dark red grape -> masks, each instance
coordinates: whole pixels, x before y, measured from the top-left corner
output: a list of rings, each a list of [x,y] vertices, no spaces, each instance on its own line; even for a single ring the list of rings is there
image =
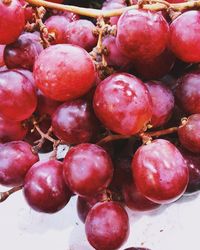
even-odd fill
[[[188,185],[186,191],[187,194],[193,193],[199,191],[200,189],[200,156],[196,154],[191,153],[191,152],[186,150],[182,148],[181,147],[180,151],[186,161],[189,171],[189,180]]]
[[[61,140],[65,141],[68,144],[77,144],[86,142],[90,142],[95,137],[98,130],[98,123],[91,106],[88,101],[81,99],[76,100],[67,102],[63,104],[57,109],[53,115],[52,120],[52,126],[54,134]]]
[[[200,12],[195,10],[191,10],[186,12],[182,14],[173,21],[170,26],[170,47],[173,52],[177,57],[183,61],[188,62],[199,62],[200,60],[200,45],[198,41],[199,41],[200,37]]]
[[[0,143],[8,142],[10,141],[21,140],[24,138],[27,133],[27,127],[20,122],[11,121],[4,118],[5,117],[0,116]]]
[[[119,203],[115,202],[103,202],[101,203],[97,203],[90,211],[87,216],[85,224],[86,235],[89,242],[95,249],[100,250],[111,250],[118,249],[126,240],[128,236],[129,232],[129,225],[128,216],[125,210]]]
[[[53,35],[54,39],[52,40],[51,44],[60,44],[67,43],[65,33],[66,28],[70,21],[63,16],[59,15],[49,17],[45,22],[45,26],[47,27],[49,33]]]
[[[176,90],[176,96],[179,106],[187,112],[192,114],[199,113],[200,113],[200,73],[198,72],[193,72],[189,73],[180,78],[177,83],[178,83]]]
[[[152,110],[153,112],[151,120],[151,125],[154,127],[158,127],[165,124],[168,121],[172,114],[174,106],[174,97],[172,91],[165,85],[161,82],[157,81],[150,81],[146,83],[145,83],[149,91],[150,95],[152,99]]]
[[[93,104],[95,112],[97,116],[104,125],[106,127],[114,132],[126,135],[132,135],[137,133],[150,121],[152,114],[152,105],[151,98],[147,89],[143,82],[134,76],[124,73],[118,73],[114,74],[107,78],[98,85],[94,96],[94,100]]]
[[[165,49],[161,54],[154,58],[152,58],[148,60],[142,60],[138,59],[138,60],[133,62],[133,65],[134,69],[136,72],[141,78],[149,80],[158,79],[164,76],[168,73],[169,73],[173,66],[175,62],[175,58],[171,51],[170,51],[167,49]]]
[[[4,66],[5,64],[3,56],[5,47],[5,45],[0,45],[0,67]]]
[[[113,173],[113,169],[112,162],[107,152],[102,148],[94,144],[88,144],[80,144],[76,146],[71,148],[68,152],[64,160],[64,167],[63,171],[65,180],[68,185],[73,192],[78,194],[81,196],[92,196],[98,192],[102,191],[103,189],[107,188],[111,181]]]
[[[67,26],[65,31],[66,43],[73,44],[81,47],[88,51],[91,51],[93,47],[95,47],[97,43],[97,36],[95,36],[93,32],[95,28],[95,25],[90,21],[81,19],[70,23]]]
[[[140,9],[133,9],[125,12],[121,16],[118,22],[117,27],[117,35],[116,39],[117,45],[122,52],[128,57],[134,59],[145,60],[154,58],[162,53],[165,49],[167,45],[169,29],[168,25],[166,21],[163,16],[159,13],[149,11]]]
[[[24,180],[26,174],[33,164],[37,162],[39,159],[38,154],[34,154],[31,149],[31,147],[28,143],[21,141],[12,141],[14,142],[9,142],[4,144],[0,144],[0,182],[2,185],[13,186],[17,186],[23,184]]]
[[[35,61],[43,49],[43,47],[38,36],[33,33],[23,33],[14,43],[7,45],[4,51],[4,60],[7,67],[11,69],[14,68],[22,68],[30,70],[32,70]]]
[[[166,140],[158,139],[146,145],[141,146],[136,152],[133,158],[132,165],[133,177],[137,188],[145,197],[154,202],[160,204],[168,203],[176,200],[183,194],[186,189],[188,182],[189,175],[187,166],[185,161],[183,157],[177,148],[173,144]]]
[[[124,68],[125,67],[130,63],[130,59],[129,59],[123,55],[117,47],[116,44],[116,38],[113,36],[106,36],[103,40],[103,45],[107,50],[107,55],[105,57],[106,61],[108,64],[108,65],[120,68]]]
[[[178,128],[178,136],[182,146],[194,153],[200,153],[200,114],[195,114],[190,116],[189,115],[187,122],[184,122],[184,124]]]
[[[0,113],[7,118],[11,120],[20,121],[24,120],[30,117],[34,111],[36,107],[37,104],[36,93],[35,89],[31,82],[24,76],[20,73],[17,72],[13,70],[6,70],[8,71],[1,72],[0,75]]]
[[[87,199],[84,197],[78,196],[77,201],[77,212],[80,220],[84,223],[85,223],[86,218],[89,212],[94,205],[99,201],[98,197],[87,198]]]
[[[64,181],[62,173],[63,173],[63,165],[61,162],[54,160],[48,160],[43,162],[39,162],[33,165],[26,175],[24,185],[24,193],[26,200],[31,207],[37,211],[42,212],[49,213],[53,213],[58,211],[64,207],[68,202],[71,196],[71,193]]]
[[[46,49],[41,53],[36,61],[34,68],[34,75],[38,88],[48,97],[60,101],[64,101],[74,99],[84,95],[89,91],[95,82],[96,74],[94,63],[88,53],[83,49],[77,46],[66,44],[68,45],[61,44],[63,45],[53,45]]]
[[[0,17],[1,15],[0,24],[0,35],[1,33],[0,40],[0,44],[8,44],[13,42],[16,40],[23,30],[25,25],[25,17],[24,10],[22,7],[21,3],[17,0],[11,0],[9,4],[3,1],[0,1]]]
[[[38,103],[37,107],[37,111],[39,114],[40,115],[46,115],[44,114],[51,116],[62,103],[63,102],[59,102],[55,100],[51,99],[47,97],[39,90],[37,90]]]
[[[123,185],[122,192],[125,204],[129,208],[134,211],[140,211],[140,212],[153,210],[159,207],[160,205],[153,202],[144,197],[137,189],[133,181],[128,181]]]

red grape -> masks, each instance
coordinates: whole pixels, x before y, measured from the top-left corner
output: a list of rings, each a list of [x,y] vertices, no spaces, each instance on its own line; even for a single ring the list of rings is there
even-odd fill
[[[33,153],[31,149],[31,147],[28,143],[21,141],[12,141],[14,142],[9,142],[4,144],[0,144],[0,182],[2,185],[13,186],[17,186],[23,184],[25,176],[28,171],[34,163],[36,163],[39,159],[38,155]]]
[[[85,142],[88,142],[92,140],[96,134],[98,130],[98,125],[97,120],[89,103],[85,100],[81,99],[76,100],[67,102],[63,104],[57,109],[53,115],[52,120],[52,126],[54,134],[61,140],[65,141],[68,144],[77,144]]]
[[[8,71],[1,72],[0,75],[0,113],[7,118],[11,120],[20,121],[24,120],[30,117],[34,111],[36,107],[37,102],[35,89],[31,82],[24,76],[20,73],[10,70],[6,70]]]
[[[49,213],[53,213],[58,211],[64,207],[68,202],[71,196],[71,193],[64,181],[62,173],[63,171],[63,165],[61,162],[54,160],[48,160],[43,162],[39,162],[33,165],[26,175],[24,185],[24,194],[27,201],[30,206],[37,211],[42,212]]]
[[[143,82],[134,76],[124,73],[117,73],[119,74],[114,74],[107,78],[98,85],[94,96],[94,100],[93,104],[95,112],[97,116],[106,127],[114,132],[126,135],[132,135],[137,133],[150,121],[152,114],[152,105],[151,98],[147,89]]]
[[[19,122],[13,121],[8,120],[1,116],[0,117],[0,143],[17,140],[21,140],[24,138],[27,133],[27,127],[21,124],[23,123]]]
[[[43,51],[39,56],[34,66],[34,75],[38,88],[48,97],[60,101],[64,101],[74,99],[82,96],[88,92],[94,84],[96,76],[95,66],[91,58],[87,52],[83,49],[77,46],[73,45],[63,45],[55,45],[51,46]]]
[[[136,186],[143,196],[156,203],[161,204],[168,203],[176,200],[183,194],[186,189],[188,182],[188,169],[185,161],[183,157],[177,148],[173,144],[166,140],[161,139],[157,139],[149,144],[141,146],[136,152],[133,158],[132,165],[133,177],[135,181]]]
[[[16,40],[23,30],[25,25],[25,17],[24,10],[22,6],[18,0],[13,0],[9,2],[11,3],[6,3],[6,1],[0,1],[0,17],[1,15],[0,24],[0,35],[1,33],[0,40],[0,44],[8,44],[13,42]]]
[[[103,203],[98,203],[91,209],[86,218],[85,227],[87,238],[89,242],[95,249],[100,250],[114,250],[119,248],[126,240],[128,236],[129,232],[129,225],[128,216],[125,210],[119,203],[115,202],[101,202]]]
[[[164,76],[168,73],[169,73],[173,66],[175,62],[175,58],[171,51],[170,51],[167,49],[165,49],[161,54],[154,58],[152,58],[148,60],[143,60],[138,59],[138,60],[133,62],[133,65],[134,69],[139,76],[145,79],[151,80],[154,79],[158,79]]]
[[[191,10],[193,11],[188,11],[182,14],[173,21],[170,26],[170,47],[173,52],[177,57],[183,61],[188,62],[200,62],[200,46],[199,42],[200,38],[200,12],[195,10]]]
[[[59,15],[55,15],[48,18],[44,23],[47,28],[49,33],[54,35],[54,40],[50,43],[53,44],[61,44],[66,43],[66,39],[65,32],[66,28],[70,21],[63,16]]]
[[[191,152],[186,150],[182,148],[181,147],[181,151],[180,151],[186,161],[189,171],[189,180],[188,185],[186,191],[187,195],[189,193],[193,193],[200,190],[200,156],[196,154],[191,153]]]
[[[36,34],[32,33],[23,33],[14,43],[7,45],[4,51],[4,60],[7,67],[11,69],[14,68],[22,68],[30,70],[32,70],[35,61],[43,49],[43,47],[41,43],[40,44],[40,39]]]
[[[117,47],[116,42],[116,38],[113,36],[106,36],[103,40],[103,45],[107,50],[107,55],[105,57],[108,64],[108,65],[116,67],[123,68],[127,66],[130,62],[130,59],[129,59],[123,55]]]
[[[143,212],[144,211],[149,211],[158,208],[160,205],[153,202],[144,197],[137,189],[133,181],[129,181],[125,183],[124,183],[122,191],[124,199],[125,204],[132,210],[135,211],[139,211]]]
[[[117,27],[117,35],[116,39],[117,45],[122,52],[128,57],[132,59],[146,60],[154,58],[162,53],[165,49],[167,45],[169,28],[167,23],[163,16],[159,13],[149,11],[140,9],[133,9],[125,12],[121,16],[118,22]]]
[[[200,132],[199,134],[200,128],[200,114],[196,114],[189,116],[187,122],[178,128],[178,136],[182,146],[194,153],[200,153]]]
[[[0,67],[5,65],[4,58],[3,57],[5,46],[6,45],[0,45]]]
[[[178,83],[176,90],[176,96],[179,106],[187,112],[192,114],[199,113],[200,113],[200,73],[198,72],[193,72],[189,73],[180,78],[177,83]]]
[[[158,127],[165,124],[168,121],[172,114],[174,106],[174,97],[172,91],[165,85],[161,82],[151,81],[152,82],[147,82],[146,85],[149,91],[150,95],[152,99],[153,108],[152,109],[153,112],[151,120],[151,125],[154,127]]]
[[[79,218],[84,224],[86,219],[86,218],[90,210],[98,201],[99,200],[98,197],[87,198],[87,199],[84,197],[78,196],[77,203],[77,210]]]
[[[95,25],[90,21],[81,19],[70,23],[67,26],[65,32],[66,39],[66,43],[73,44],[81,47],[88,51],[91,51],[93,47],[95,47],[97,43],[97,36],[94,35],[93,32],[95,28]]]
[[[73,192],[78,194],[81,196],[91,196],[99,192],[108,187],[111,181],[113,173],[113,168],[111,160],[109,156],[106,151],[102,148],[94,144],[88,144],[80,144],[70,149],[67,154],[64,161],[64,167],[63,171],[65,180],[68,185]]]
[[[70,22],[72,22],[80,19],[80,16],[78,14],[68,11],[63,11],[52,9],[53,16],[54,15],[58,15],[63,16]]]
[[[62,103],[55,100],[51,99],[47,97],[39,90],[37,90],[37,96],[38,100],[37,111],[39,114],[40,115],[46,115],[44,114],[51,116]]]
[[[105,1],[103,4],[102,10],[111,10],[123,8],[127,6],[126,2],[123,0],[117,0],[119,1],[113,0],[108,0],[110,1]],[[119,16],[114,16],[109,18],[111,26],[112,25],[116,25],[119,19]]]
[[[35,87],[35,79],[34,81],[33,73],[31,71],[23,69],[21,69],[17,68],[19,69],[15,69],[13,70],[19,73],[20,73],[27,78],[29,78],[27,79],[31,82],[34,87]]]

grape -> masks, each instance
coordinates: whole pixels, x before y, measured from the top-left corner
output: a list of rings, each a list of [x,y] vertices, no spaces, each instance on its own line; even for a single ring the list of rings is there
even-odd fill
[[[66,39],[65,32],[66,28],[70,21],[63,16],[59,15],[55,15],[48,18],[44,23],[47,28],[49,33],[54,35],[54,40],[50,43],[53,44],[61,44],[66,43]]]
[[[114,74],[107,78],[98,85],[94,96],[94,100],[93,104],[95,113],[102,123],[109,129],[117,133],[125,135],[132,135],[137,133],[150,121],[152,114],[152,105],[151,98],[147,89],[143,82],[134,76],[124,73],[118,73]]]
[[[199,99],[200,101],[200,73],[198,72],[193,72],[189,73],[180,78],[177,83],[178,84],[176,90],[176,96],[179,106],[187,112],[191,114],[200,113],[200,104]]]
[[[20,73],[27,78],[28,78],[28,79],[32,84],[35,88],[35,82],[32,72],[28,70],[22,69],[18,69],[20,68],[13,70],[19,73]]]
[[[105,1],[103,4],[102,10],[111,10],[123,8],[127,6],[128,5],[124,2],[126,1],[121,0],[117,1],[113,0],[109,1]],[[112,25],[116,25],[119,19],[119,17],[118,16],[114,16],[109,18],[111,26]]]
[[[87,198],[87,199],[80,196],[78,196],[77,203],[77,210],[79,218],[84,224],[86,219],[86,218],[91,208],[98,202],[98,198],[97,197]]]
[[[122,190],[125,204],[132,210],[135,211],[139,211],[143,212],[144,211],[148,211],[153,210],[159,207],[160,205],[153,202],[144,197],[137,189],[135,185],[132,181],[130,181],[125,183],[124,182],[123,188]]]
[[[97,43],[97,36],[94,35],[93,32],[95,28],[95,26],[91,21],[85,20],[79,20],[72,22],[67,25],[65,33],[66,39],[66,43],[73,44],[81,47],[88,51],[91,51],[93,47],[95,47]]]
[[[36,107],[37,102],[35,89],[30,81],[24,76],[20,73],[10,70],[6,70],[8,71],[1,72],[0,75],[0,113],[8,119],[17,121],[21,121],[26,119],[30,117],[34,111]]]
[[[190,151],[194,153],[200,153],[200,132],[199,134],[200,128],[200,114],[196,114],[189,116],[187,122],[186,122],[181,126],[178,129],[178,136],[182,146],[183,146]]]
[[[22,6],[18,0],[13,0],[8,4],[3,1],[0,1],[0,14],[1,18],[0,21],[0,35],[1,33],[0,40],[0,44],[8,44],[14,42],[18,37],[23,30],[25,25],[25,17],[24,10]]]
[[[133,158],[132,165],[133,176],[137,188],[145,197],[154,202],[159,204],[163,204],[171,202],[176,200],[183,194],[186,189],[188,182],[188,169],[185,161],[178,149],[171,143],[169,141],[161,139],[157,139],[149,144],[141,146],[136,152]]]
[[[28,21],[30,23],[34,22],[34,15],[33,17],[34,11],[32,7],[28,5],[28,7],[25,0],[19,0],[19,1],[23,7],[24,9],[25,19],[25,23]]]
[[[183,61],[188,62],[199,62],[200,60],[200,46],[199,42],[200,36],[200,12],[198,11],[192,10],[194,11],[189,11],[182,14],[173,21],[170,26],[170,47],[173,52],[177,57]]]
[[[79,47],[72,45],[66,45],[55,45],[51,46],[43,51],[39,56],[34,66],[34,75],[38,88],[43,92],[45,96],[60,101],[65,101],[74,99],[84,95],[90,90],[93,85],[95,81],[96,75],[94,64],[91,58],[87,52],[83,49]]]
[[[17,186],[23,184],[25,176],[28,171],[34,163],[36,163],[39,159],[38,155],[33,153],[31,149],[31,147],[28,143],[21,141],[12,141],[14,142],[9,142],[4,144],[0,144],[0,182],[2,185],[13,186]]]
[[[161,82],[149,81],[151,82],[147,82],[146,85],[149,91],[150,95],[152,99],[153,107],[153,112],[151,121],[151,125],[154,127],[158,127],[165,124],[168,121],[172,114],[174,106],[174,97],[172,91],[166,86]]]
[[[111,250],[118,249],[126,240],[128,236],[129,232],[129,227],[128,216],[125,210],[121,205],[116,202],[103,202],[101,203],[97,203],[90,211],[87,216],[85,224],[86,235],[89,242],[95,249],[100,250]]]
[[[48,160],[43,162],[39,162],[33,165],[26,175],[24,185],[24,193],[26,200],[31,207],[37,211],[42,212],[49,213],[53,213],[58,211],[64,207],[68,202],[71,196],[71,193],[64,181],[62,173],[63,169],[63,164],[56,160]]]
[[[133,62],[133,66],[136,73],[140,75],[140,77],[141,77],[148,80],[157,79],[158,79],[164,76],[168,73],[169,73],[172,68],[173,67],[175,62],[175,58],[171,51],[170,51],[167,49],[165,49],[161,54],[154,58],[152,58],[148,60],[142,60],[138,59],[138,60]]]
[[[80,19],[80,16],[77,14],[72,12],[66,11],[62,11],[53,9],[51,10],[53,14],[54,15],[58,15],[63,16],[70,22],[72,22]]]
[[[11,121],[4,118],[5,117],[0,116],[0,143],[12,141],[17,140],[22,140],[25,136],[27,133],[27,127],[20,122]]]
[[[163,16],[159,13],[149,11],[140,9],[136,10],[137,9],[133,9],[127,11],[122,14],[118,22],[117,27],[117,35],[116,39],[117,45],[121,51],[125,55],[133,59],[145,60],[154,58],[162,53],[165,49],[167,45],[169,29],[168,25],[166,21]]]
[[[6,45],[0,45],[0,67],[5,65],[4,58],[3,57],[5,46]]]
[[[71,190],[81,196],[91,196],[99,192],[108,187],[111,181],[113,173],[113,168],[111,160],[109,156],[106,151],[102,148],[94,144],[84,143],[86,144],[80,144],[70,149],[67,154],[64,160],[64,171],[63,169],[64,177],[66,182],[69,186]]]
[[[62,105],[57,109],[53,115],[52,120],[52,126],[54,134],[61,140],[65,141],[68,144],[77,144],[91,141],[95,136],[98,130],[98,124],[91,107],[89,103],[85,100],[81,99],[76,100],[67,102]]]
[[[108,65],[120,68],[122,68],[126,67],[130,63],[130,59],[129,59],[123,55],[117,47],[116,42],[116,38],[113,36],[106,36],[103,40],[103,46],[107,49],[107,53],[105,57],[106,61],[108,64]]]
[[[30,70],[32,70],[35,61],[43,49],[43,48],[40,42],[40,39],[36,34],[32,33],[23,33],[14,43],[7,45],[4,51],[4,60],[7,67],[11,69],[14,68],[22,68]]]
[[[188,185],[186,191],[187,194],[193,193],[199,191],[200,189],[200,156],[192,153],[191,152],[186,150],[182,148],[181,149],[180,151],[186,161],[189,171],[189,180]]]
[[[47,97],[39,90],[37,90],[37,96],[38,100],[37,111],[38,112],[40,116],[45,115],[45,114],[51,116],[62,103],[55,100],[51,99]]]

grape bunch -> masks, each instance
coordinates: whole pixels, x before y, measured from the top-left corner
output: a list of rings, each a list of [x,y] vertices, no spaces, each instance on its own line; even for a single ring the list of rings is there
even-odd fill
[[[200,58],[200,11],[194,9],[200,5],[200,1],[171,0],[167,2],[161,0],[152,2],[132,0],[81,1],[77,0],[69,1],[70,6],[61,0],[44,1],[40,0],[0,0],[0,164],[0,184],[12,188],[0,194],[0,202],[4,201],[14,192],[22,190],[26,201],[36,211],[46,213],[55,213],[67,205],[72,196],[77,195],[77,212],[80,219],[85,225],[85,232],[89,243],[97,250],[113,250],[121,248],[128,237],[130,226],[126,207],[137,212],[146,212],[176,201],[182,196],[197,193],[200,189],[200,72],[199,66]],[[59,157],[58,151],[61,145],[67,145],[68,151],[64,157]],[[41,154],[51,152],[48,160],[40,160]],[[127,249],[143,249],[132,247]]]

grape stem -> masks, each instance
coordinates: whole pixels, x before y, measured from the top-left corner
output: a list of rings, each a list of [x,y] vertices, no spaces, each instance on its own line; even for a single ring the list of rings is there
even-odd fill
[[[19,185],[21,186],[14,187],[9,190],[4,192],[0,192],[0,202],[2,202],[6,200],[10,195],[22,189],[23,187],[23,185]]]
[[[118,9],[108,10],[103,10],[88,8],[79,7],[70,5],[65,5],[46,1],[40,0],[25,0],[30,4],[36,6],[42,6],[48,8],[65,11],[68,11],[81,15],[94,18],[103,17],[119,16],[126,11],[132,9],[137,9],[140,7],[138,4]],[[142,8],[146,10],[158,11],[163,10],[167,10],[169,9],[175,11],[183,11],[192,9],[196,9],[200,8],[200,0],[196,1],[189,1],[181,3],[171,4],[167,4],[163,1],[157,0],[159,1],[153,1],[157,3],[149,4],[143,4]]]
[[[162,135],[165,135],[177,132],[178,128],[179,127],[172,127],[170,128],[158,131],[147,132],[143,132],[138,134],[139,137],[142,138],[143,142],[146,143],[150,141],[152,137],[158,137]],[[98,142],[97,141],[97,145],[102,145],[108,142],[117,140],[128,139],[132,137],[133,136],[127,135],[114,135],[112,134],[105,137]]]

